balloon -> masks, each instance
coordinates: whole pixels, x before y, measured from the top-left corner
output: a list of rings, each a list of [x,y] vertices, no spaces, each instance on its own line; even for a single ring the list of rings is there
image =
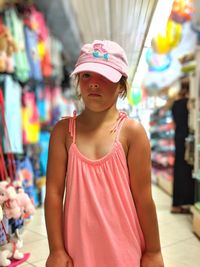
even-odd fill
[[[130,91],[129,90],[128,99],[130,105],[137,105],[141,102],[142,96],[141,91],[139,87],[132,87]]]
[[[149,67],[149,71],[156,71],[160,72],[165,70],[170,67],[171,61],[171,57],[168,53],[167,55],[163,54],[156,54],[152,49],[148,49],[146,55],[146,61]]]
[[[171,15],[170,16],[172,20],[178,23],[185,23],[186,21],[190,21],[192,17],[193,12],[194,12],[193,0],[174,0],[172,7]]]
[[[173,21],[170,18],[167,23],[166,30],[166,32],[164,36],[160,34],[159,34],[155,37],[152,40],[152,46],[155,52],[161,54],[166,54],[168,53],[175,47],[180,43],[182,35],[182,25]]]
[[[178,46],[171,51],[171,56],[174,57],[179,58],[186,54],[194,52],[197,44],[198,35],[192,30],[192,27],[191,22],[186,22],[183,24],[182,31],[182,37],[180,42]]]
[[[167,23],[166,34],[167,39],[170,47],[171,49],[175,47],[180,43],[182,35],[182,25],[173,21],[170,18]]]
[[[166,54],[170,52],[170,47],[168,42],[166,36],[161,36],[163,35],[159,34],[157,36],[153,38],[152,42],[152,46],[155,52],[158,53],[162,54]]]
[[[177,58],[173,58],[169,68],[161,72],[152,71],[148,71],[144,77],[143,82],[143,86],[147,89],[148,93],[155,93],[166,87],[170,86],[171,84],[180,78],[182,74],[181,69],[182,66]]]

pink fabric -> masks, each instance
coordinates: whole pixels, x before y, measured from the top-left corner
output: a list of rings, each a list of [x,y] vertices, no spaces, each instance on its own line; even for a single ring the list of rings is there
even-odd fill
[[[66,188],[65,213],[65,224],[64,234],[66,250],[72,258],[74,263],[74,267],[139,267],[142,251],[144,248],[144,238],[139,223],[134,203],[131,196],[129,175],[124,151],[122,146],[118,139],[120,130],[126,117],[125,113],[121,113],[115,128],[116,132],[116,139],[114,143],[112,151],[100,159],[96,160],[91,160],[85,157],[78,149],[75,142],[75,117],[70,119],[70,131],[73,138],[73,142],[70,147],[68,155],[68,166]]]

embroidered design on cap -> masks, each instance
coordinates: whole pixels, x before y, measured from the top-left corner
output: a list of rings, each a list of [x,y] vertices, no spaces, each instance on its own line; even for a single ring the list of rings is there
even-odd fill
[[[94,44],[93,47],[94,50],[92,54],[94,56],[92,57],[98,58],[102,58],[106,60],[108,60],[108,54],[107,50],[103,48],[103,44],[99,43],[98,44]]]

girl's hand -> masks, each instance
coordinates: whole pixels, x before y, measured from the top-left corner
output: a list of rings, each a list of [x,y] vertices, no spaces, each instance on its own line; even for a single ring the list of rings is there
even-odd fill
[[[64,251],[59,251],[51,253],[47,259],[46,263],[46,267],[58,267],[56,266],[63,267],[73,267],[73,262],[69,255]]]
[[[161,252],[151,253],[153,252],[145,252],[142,256],[141,263],[141,267],[164,267],[164,264]]]

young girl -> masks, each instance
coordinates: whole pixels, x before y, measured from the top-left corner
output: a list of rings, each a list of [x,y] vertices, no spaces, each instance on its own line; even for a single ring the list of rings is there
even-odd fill
[[[71,75],[76,75],[80,89],[80,94],[85,106],[83,112],[79,115],[59,121],[52,132],[49,149],[45,206],[45,214],[50,253],[46,263],[46,267],[163,267],[155,207],[152,197],[151,188],[151,162],[149,141],[143,128],[138,122],[128,119],[126,114],[118,111],[116,107],[117,97],[126,95],[128,73],[126,56],[123,49],[117,43],[110,41],[96,41],[91,44],[87,44],[83,46],[74,71]]]

